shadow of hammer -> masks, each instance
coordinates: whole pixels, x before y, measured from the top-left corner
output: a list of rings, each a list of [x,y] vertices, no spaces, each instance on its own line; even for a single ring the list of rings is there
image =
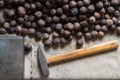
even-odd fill
[[[85,56],[89,55],[96,54],[109,51],[116,49],[117,49],[118,45],[119,47],[118,41],[112,41],[108,42],[101,44],[91,47],[83,49],[79,49],[67,52],[60,54],[55,55],[47,58],[45,58],[45,56],[40,46],[38,47],[37,56],[38,61],[38,65],[40,68],[42,75],[42,76],[46,77],[50,74],[49,73],[48,65],[53,64],[54,64],[70,60]]]

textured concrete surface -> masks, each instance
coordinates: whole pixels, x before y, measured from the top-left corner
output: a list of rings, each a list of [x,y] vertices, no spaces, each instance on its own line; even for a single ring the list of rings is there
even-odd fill
[[[105,53],[96,55],[83,58],[78,59],[70,62],[59,64],[54,66],[50,66],[49,68],[50,72],[48,79],[72,79],[70,80],[79,79],[120,79],[120,48],[119,46],[117,50]],[[42,48],[45,52],[46,57],[49,56],[55,55],[56,54],[60,54],[60,53],[76,49],[75,43],[74,39],[68,46],[67,44],[64,48],[60,47],[59,47],[56,49],[51,48],[46,50],[41,42],[35,42],[35,40],[33,39],[29,39],[27,36],[26,38],[26,42],[33,44],[33,50],[30,54],[26,55],[25,60],[25,74],[24,74],[26,79],[40,79],[40,71],[37,64],[36,53],[38,44],[39,46],[40,44]],[[96,45],[96,44],[100,44],[108,41],[117,40],[119,41],[119,45],[120,43],[120,37],[116,36],[116,34],[107,34],[104,38],[100,40],[98,39],[94,41],[92,41],[85,43],[84,41],[84,44],[82,48],[84,48]]]

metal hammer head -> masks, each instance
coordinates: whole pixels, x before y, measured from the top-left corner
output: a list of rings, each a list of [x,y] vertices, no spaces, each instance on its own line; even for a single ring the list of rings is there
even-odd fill
[[[49,75],[49,71],[48,66],[46,62],[46,59],[44,53],[39,45],[38,48],[37,55],[38,59],[37,57],[38,61],[38,66],[39,66],[43,76],[47,77]]]

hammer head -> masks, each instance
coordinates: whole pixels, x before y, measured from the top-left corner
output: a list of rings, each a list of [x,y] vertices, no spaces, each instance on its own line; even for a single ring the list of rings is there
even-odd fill
[[[46,62],[46,59],[44,53],[39,45],[38,47],[37,55],[38,59],[37,57],[38,61],[38,65],[40,68],[41,72],[44,77],[47,77],[49,75],[49,71],[48,66]]]

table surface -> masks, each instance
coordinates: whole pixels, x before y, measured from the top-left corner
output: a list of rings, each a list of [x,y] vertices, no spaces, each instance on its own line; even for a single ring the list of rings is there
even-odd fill
[[[100,54],[83,58],[78,59],[70,62],[59,64],[54,66],[50,66],[49,68],[50,74],[48,78],[49,79],[120,79],[120,47],[118,47],[118,49],[113,51],[104,53],[105,54]],[[33,48],[32,52],[25,56],[25,67],[24,69],[25,73],[24,75],[25,79],[40,79],[40,71],[37,64],[37,57],[36,53],[38,44],[39,46],[40,44],[43,50],[44,50],[45,54],[46,57],[61,53],[72,50],[75,50],[76,48],[75,40],[72,40],[70,44],[69,44],[64,47],[59,47],[55,49],[52,48],[48,49],[44,49],[44,47],[41,41],[37,42],[35,42],[34,38],[30,38],[26,37],[25,40],[27,42],[31,43]],[[82,48],[85,48],[106,42],[114,40],[118,40],[118,41],[120,45],[120,37],[115,34],[106,34],[102,40],[98,39],[94,41],[84,42],[84,44]]]

